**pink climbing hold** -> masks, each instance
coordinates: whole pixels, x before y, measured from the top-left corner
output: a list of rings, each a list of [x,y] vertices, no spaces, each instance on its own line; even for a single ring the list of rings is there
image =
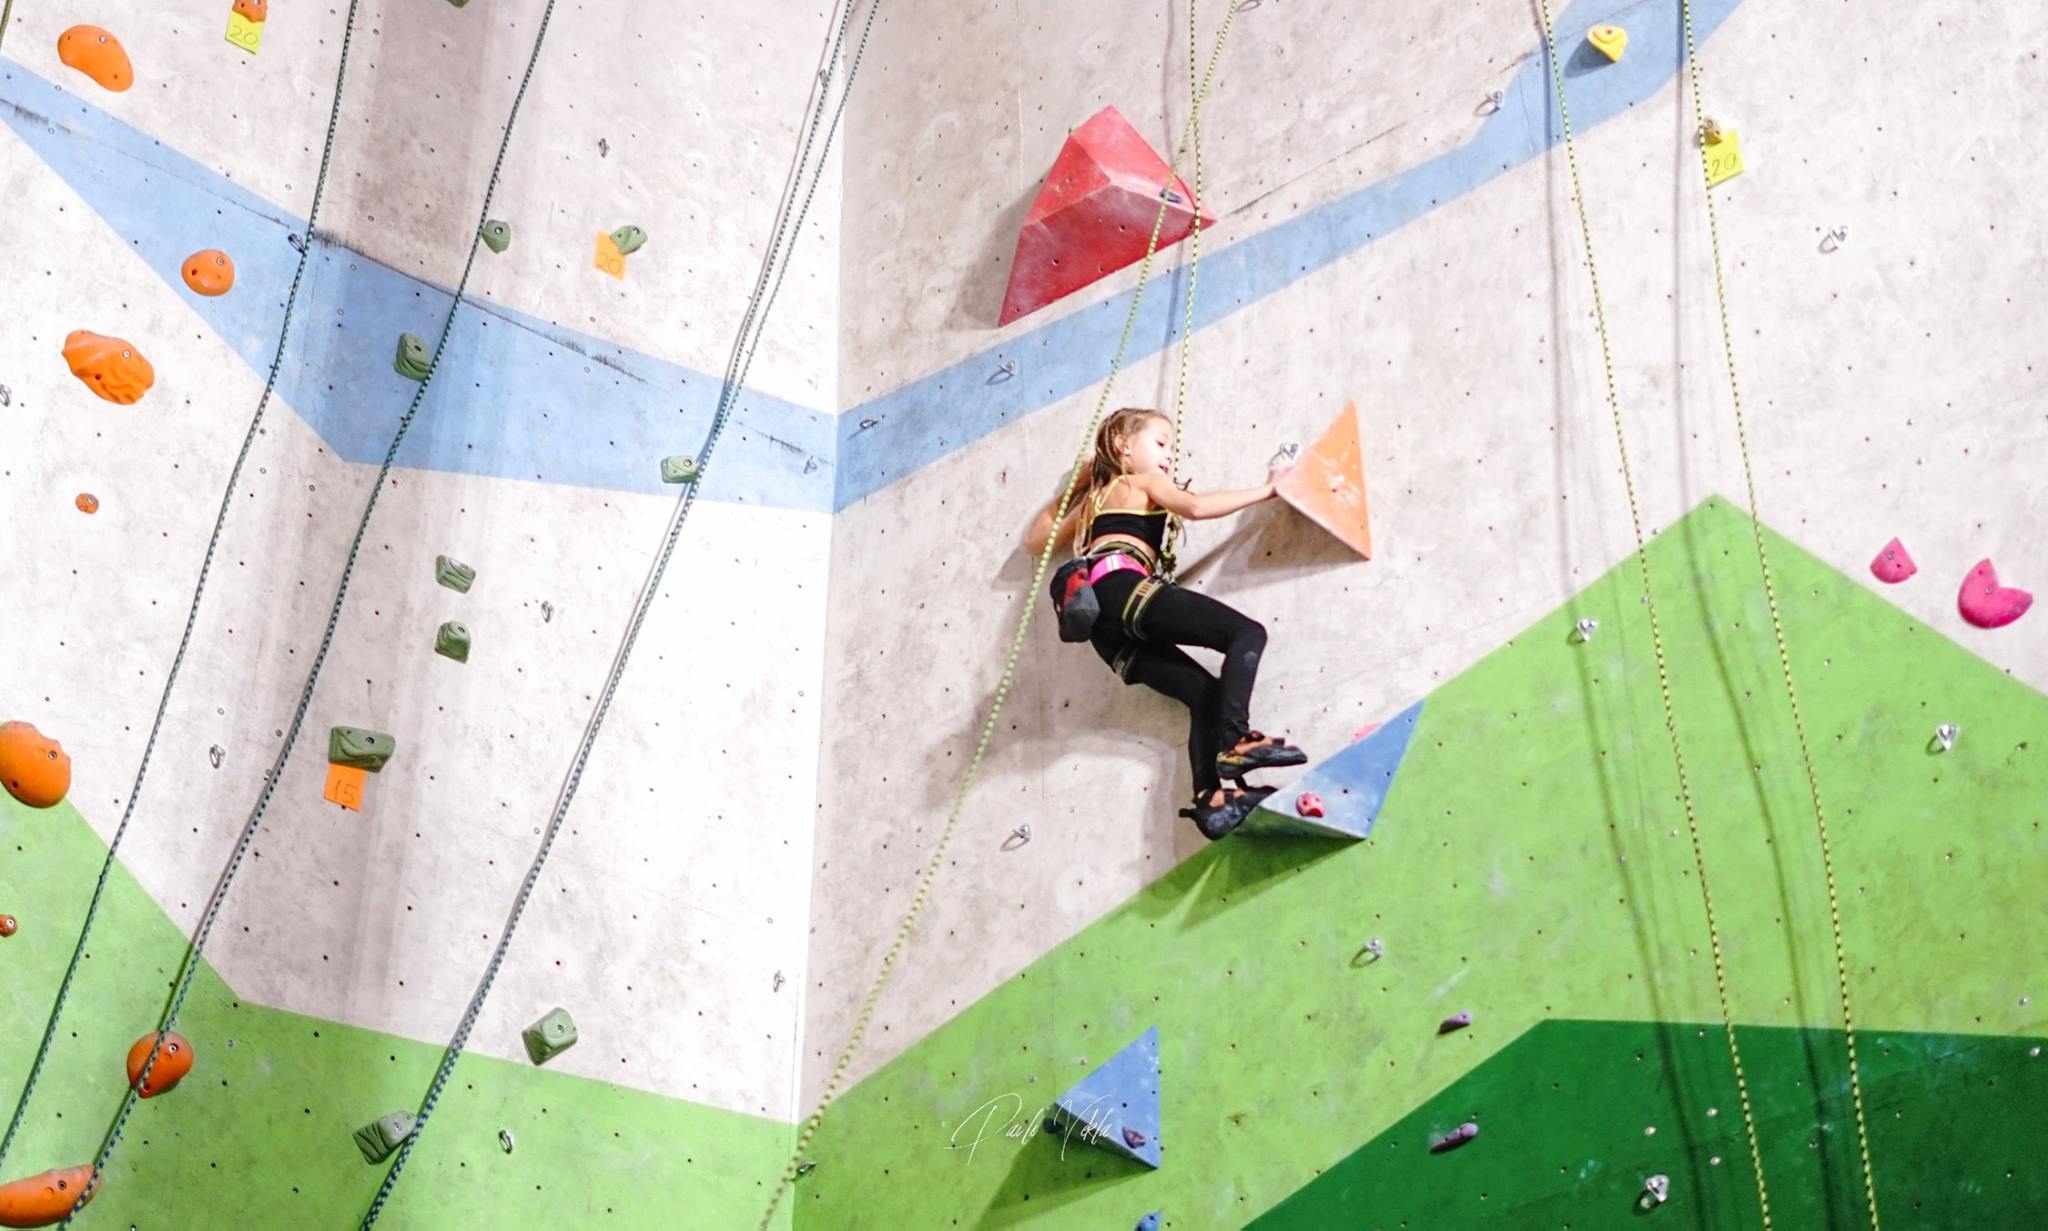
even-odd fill
[[[1356,730],[1351,736],[1349,742],[1355,743],[1379,728],[1379,722],[1368,722]]]
[[[1298,815],[1305,817],[1314,817],[1319,818],[1325,816],[1324,802],[1320,795],[1314,792],[1304,792],[1299,796],[1296,805]]]
[[[1466,1122],[1448,1134],[1435,1140],[1430,1147],[1431,1153],[1442,1153],[1462,1146],[1478,1135],[1479,1127],[1475,1122]]]
[[[1917,573],[1917,566],[1898,538],[1894,537],[1871,562],[1870,570],[1877,579],[1888,584],[1899,584]]]
[[[1443,1020],[1440,1024],[1438,1030],[1439,1035],[1445,1034],[1469,1027],[1472,1023],[1473,1019],[1470,1011],[1462,1011]]]
[[[1126,1125],[1122,1130],[1122,1136],[1127,1146],[1135,1150],[1143,1147],[1147,1142],[1147,1137],[1141,1132]]]
[[[2000,585],[1997,573],[1990,559],[1986,558],[1978,563],[1965,578],[1958,595],[1958,608],[1964,619],[1974,626],[1987,629],[1998,628],[2016,621],[2030,608],[2034,597],[2027,591]]]
[[[1005,325],[1144,258],[1156,221],[1160,225],[1157,247],[1162,252],[1194,230],[1193,193],[1177,175],[1170,182],[1167,163],[1113,107],[1106,107],[1069,134],[1021,226],[998,324]],[[1200,225],[1210,227],[1215,220],[1204,212]]]

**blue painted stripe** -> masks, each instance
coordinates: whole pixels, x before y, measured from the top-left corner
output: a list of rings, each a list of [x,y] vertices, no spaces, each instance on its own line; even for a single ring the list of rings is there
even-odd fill
[[[458,314],[448,349],[398,461],[407,467],[625,491],[660,492],[659,458],[700,449],[719,399],[720,379],[470,296]],[[297,253],[287,241],[306,224],[260,197],[11,61],[0,60],[0,115],[252,369],[267,374]],[[301,291],[278,391],[337,455],[351,462],[379,463],[415,386],[392,370],[398,335],[412,331],[432,344],[453,292],[321,239]],[[705,479],[705,499],[822,512],[830,510],[835,437],[830,415],[747,390]],[[238,264],[236,290],[216,299],[192,294],[181,281],[181,261],[196,250],[225,249]],[[129,336],[121,320],[80,320],[76,326]],[[151,340],[132,336],[147,354]]]
[[[1131,305],[1134,289],[1072,313],[886,394],[841,418],[836,511],[1008,424],[1102,382]],[[1197,330],[1233,315],[1548,151],[1563,139],[1556,120],[1548,58],[1538,46],[1503,91],[1503,104],[1464,145],[1203,257],[1195,318]],[[1579,135],[1655,94],[1685,61],[1683,32],[1674,0],[1592,0],[1572,5],[1556,23],[1575,129]],[[1156,354],[1179,339],[1186,288],[1185,267],[1156,280],[1139,309],[1129,360]],[[1611,64],[1582,44],[1586,29],[1608,21],[1626,26],[1630,47],[1621,62]],[[1695,33],[1703,41],[1719,27],[1741,0],[1694,0]],[[1017,364],[1014,377],[999,371],[1011,359]],[[1595,168],[1595,182],[1619,169]],[[1068,458],[1045,458],[1053,468]]]
[[[470,297],[458,316],[451,347],[399,463],[420,468],[630,491],[660,491],[655,461],[667,453],[694,452],[707,430],[718,392],[718,378]],[[1032,329],[837,416],[747,390],[705,483],[705,498],[812,511],[838,511],[999,428],[1087,389],[1104,377],[1133,294],[1125,292]],[[0,116],[94,207],[249,365],[262,372],[269,363],[294,254],[284,240],[304,222],[1,56]],[[1545,59],[1540,49],[1517,70],[1496,113],[1463,146],[1205,256],[1196,328],[1224,319],[1546,152],[1559,142]],[[431,336],[450,291],[322,241],[279,390],[339,457],[375,463],[411,390],[389,367],[398,332]],[[1585,132],[1660,90],[1685,59],[1676,6],[1668,0],[1581,0],[1557,21],[1578,131]],[[1178,340],[1185,269],[1156,278],[1135,327],[1131,359],[1153,355]],[[177,274],[182,257],[205,246],[227,248],[239,264],[241,286],[218,300],[190,295]],[[1606,20],[1627,26],[1631,48],[1620,64],[1607,64],[1582,47],[1584,29]],[[1696,32],[1708,38],[1742,0],[1696,0]],[[80,324],[119,333],[118,321]]]

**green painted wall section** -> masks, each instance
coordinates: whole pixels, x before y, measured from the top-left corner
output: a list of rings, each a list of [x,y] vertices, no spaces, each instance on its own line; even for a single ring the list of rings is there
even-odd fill
[[[137,1105],[100,1192],[74,1226],[169,1231],[206,1227],[355,1227],[384,1170],[364,1163],[350,1137],[355,1128],[388,1111],[417,1106],[441,1048],[240,1002],[209,967],[197,976],[178,1029],[193,1041],[198,1065],[177,1088]],[[379,1226],[426,1229],[558,1227],[725,1228],[756,1225],[796,1134],[787,1124],[490,1058],[466,1055]],[[126,1048],[157,1022],[186,941],[124,868],[117,867],[50,1063],[7,1167],[9,1178],[91,1161],[122,1096]],[[83,916],[106,847],[68,804],[38,813],[0,792],[0,911],[17,915],[21,930],[0,944],[0,1114],[11,1110]],[[499,1129],[511,1129],[516,1149],[502,1151]],[[603,1022],[578,1021],[586,1037],[603,1031]]]
[[[1602,1229],[1760,1227],[1760,1201],[1721,1024],[1553,1021],[1539,1025],[1251,1225],[1257,1231],[1482,1227]],[[2033,1039],[1870,1032],[1858,1039],[1865,1097],[1873,1108],[1872,1149],[1884,1168],[1880,1212],[1888,1225],[1922,1228],[2011,1228],[2039,1226],[2048,1202],[2048,1120],[2035,1112],[2048,1097],[2048,1064]],[[1756,1112],[1772,1216],[1776,1226],[1806,1229],[1867,1227],[1840,1032],[1744,1027],[1738,1031]],[[1452,1152],[1429,1155],[1429,1142],[1470,1117],[1482,1126],[1478,1138]],[[1649,1176],[1669,1179],[1669,1198],[1662,1206],[1639,1207]]]
[[[1660,701],[1640,574],[1633,557],[1431,696],[1372,840],[1358,845],[1226,840],[1190,859],[913,1045],[832,1104],[812,1150],[821,1163],[799,1191],[798,1227],[1124,1227],[1158,1207],[1175,1228],[1241,1227],[1391,1128],[1508,1045],[1551,1018],[1718,1023],[1711,949]],[[2048,701],[1774,534],[1766,534],[1831,828],[1856,1023],[1869,1050],[1876,1032],[2003,1036],[2041,1033],[2040,992],[2028,955],[2047,908]],[[1736,1022],[1759,1027],[1839,1029],[1827,887],[1745,514],[1716,497],[1661,534],[1649,551]],[[1162,1029],[1163,1169],[1153,1173],[1080,1144],[1027,1133],[1059,1092],[1155,1022]],[[1878,1150],[1879,1186],[1896,1201],[1909,1199],[1907,1150],[1955,1159],[1973,1147],[1970,1131],[1953,1125]],[[1778,1195],[1790,1208],[1829,1197],[1793,1172]],[[1928,752],[1935,724],[1962,724],[1953,752]],[[1476,1014],[1473,1028],[1439,1038],[1436,1023],[1462,1008]],[[1588,644],[1569,635],[1581,615],[1601,621]],[[1373,936],[1386,944],[1380,962],[1356,960]],[[1853,1169],[1835,1168],[1827,1184],[1857,1186]]]

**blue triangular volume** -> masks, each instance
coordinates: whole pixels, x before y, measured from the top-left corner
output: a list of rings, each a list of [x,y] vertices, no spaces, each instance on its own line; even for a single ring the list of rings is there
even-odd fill
[[[1108,1060],[1055,1101],[1053,1118],[1065,1129],[1072,1129],[1072,1139],[1084,1141],[1157,1169],[1161,1165],[1158,1030],[1156,1025]]]
[[[1405,754],[1425,703],[1419,700],[1384,725],[1315,766],[1298,781],[1269,797],[1268,804],[1253,811],[1237,832],[1266,836],[1297,836],[1362,839],[1368,836]],[[1296,809],[1304,792],[1321,796],[1324,816],[1303,818]]]

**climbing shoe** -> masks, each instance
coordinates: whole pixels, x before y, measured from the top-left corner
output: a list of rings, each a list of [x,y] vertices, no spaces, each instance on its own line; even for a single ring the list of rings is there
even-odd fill
[[[1193,820],[1202,834],[1211,841],[1218,840],[1232,831],[1277,788],[1261,787],[1226,793],[1224,803],[1214,806],[1209,805],[1198,795],[1192,807],[1180,810],[1179,815]]]
[[[1306,752],[1276,737],[1273,742],[1259,745],[1242,753],[1227,751],[1217,754],[1216,765],[1220,777],[1241,782],[1244,775],[1257,770],[1301,765],[1307,762]],[[1252,740],[1267,739],[1261,732],[1251,731],[1244,738]]]

